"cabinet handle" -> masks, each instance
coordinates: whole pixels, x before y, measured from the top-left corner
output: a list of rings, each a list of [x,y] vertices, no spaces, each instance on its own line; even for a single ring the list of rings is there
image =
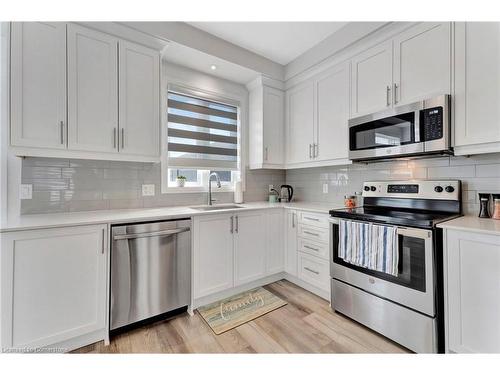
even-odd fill
[[[238,233],[239,229],[239,221],[238,216],[235,216],[235,232]]]
[[[101,253],[104,254],[105,252],[105,230],[103,227],[102,232],[102,249]]]
[[[319,249],[311,247],[307,245],[303,245],[304,247],[304,248],[318,252],[319,252]]]
[[[313,157],[316,158],[318,157],[319,153],[319,145],[316,143],[314,143],[313,146]]]
[[[292,212],[292,228],[295,228],[296,226],[296,213],[294,212]]]
[[[234,226],[233,222],[234,216],[231,216],[230,219],[230,233],[232,234],[234,231]]]
[[[116,126],[113,130],[113,148],[116,148],[117,146],[117,130]]]
[[[391,87],[388,85],[386,88],[386,102],[387,106],[390,106],[391,102],[390,104],[390,95]]]
[[[312,235],[318,237],[319,237],[319,234],[307,231],[302,231],[306,234]]]
[[[317,275],[319,275],[319,272],[311,269],[307,267],[304,267],[304,269]]]
[[[268,161],[268,147],[265,147],[265,161]]]
[[[395,105],[396,104],[398,103],[397,96],[398,85],[395,82],[394,84],[394,93],[393,91],[394,98],[393,100]]]
[[[122,128],[121,131],[121,149],[124,149],[124,128]]]
[[[304,219],[318,222],[321,221],[317,218],[315,218],[304,216]]]
[[[64,144],[64,121],[60,121],[60,138],[61,144]]]
[[[311,160],[313,158],[312,153],[312,149],[313,145],[311,144],[309,144],[309,156]]]

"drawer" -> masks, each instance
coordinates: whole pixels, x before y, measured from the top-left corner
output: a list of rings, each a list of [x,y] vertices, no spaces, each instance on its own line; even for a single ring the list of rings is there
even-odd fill
[[[298,225],[298,237],[306,239],[328,243],[329,241],[329,232],[328,228],[323,228],[315,227],[307,225]]]
[[[305,212],[300,211],[298,216],[299,216],[298,220],[299,224],[309,225],[318,227],[328,229],[329,225],[329,221],[328,220],[329,216],[325,214],[321,214]]]
[[[317,242],[302,238],[298,238],[298,250],[303,252],[314,256],[319,257],[328,261],[329,259],[329,248],[328,243]]]
[[[298,278],[322,290],[328,291],[330,285],[329,266],[329,262],[325,260],[300,252],[298,252]]]

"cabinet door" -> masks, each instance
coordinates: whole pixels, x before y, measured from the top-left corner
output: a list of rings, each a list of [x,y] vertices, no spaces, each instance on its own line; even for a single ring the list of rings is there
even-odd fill
[[[103,337],[106,320],[106,261],[107,253],[106,226],[102,225],[26,231],[2,234],[2,347],[32,348],[52,345],[103,329]]]
[[[275,209],[268,212],[267,217],[267,237],[266,270],[268,275],[269,275],[284,271],[284,229],[283,222],[284,214],[282,209]]]
[[[376,46],[356,56],[352,60],[352,88],[351,117],[357,117],[361,115],[378,111],[392,106],[391,88],[392,82],[392,42],[390,41]]]
[[[314,141],[313,127],[314,123],[314,98],[313,81],[306,82],[287,91],[287,143],[288,147],[287,152],[287,163],[290,164],[310,161],[312,158],[312,144]]]
[[[235,259],[234,264],[235,286],[243,284],[264,277],[266,270],[266,235],[267,231],[266,224],[266,213],[262,211],[254,211],[235,215],[234,234],[234,253]]]
[[[394,80],[393,93],[394,105],[405,104],[443,94],[449,94],[451,90],[451,26],[450,22],[440,23],[431,23],[425,22],[403,33],[394,39]]]
[[[264,86],[263,95],[263,110],[264,126],[263,130],[264,136],[264,163],[282,165],[284,162],[284,156],[285,152],[284,147],[284,95],[283,91]]]
[[[455,122],[455,146],[470,146],[486,144],[484,148],[476,148],[472,150],[465,150],[473,153],[490,152],[500,152],[500,145],[493,142],[500,142],[500,113],[499,109],[500,97],[500,22],[462,22],[456,23],[455,30],[456,45],[455,98],[456,117]],[[456,154],[461,154],[460,150],[456,150]]]
[[[118,55],[118,43],[116,39],[108,35],[69,23],[68,28],[68,134],[69,138],[68,147],[72,150],[107,152],[117,152],[118,143]]]
[[[66,148],[65,136],[66,122],[66,23],[25,22],[13,22],[11,31],[11,143],[15,146],[22,146],[48,148]]]
[[[298,222],[297,211],[293,210],[287,210],[286,213],[285,243],[285,271],[293,276],[297,276],[297,224]]]
[[[461,353],[500,353],[500,237],[467,232],[447,231],[447,255],[446,262],[447,278],[445,282],[445,288],[447,292],[447,346],[450,351]]]
[[[316,78],[315,83],[316,105],[317,116],[316,117],[316,155],[315,160],[348,159],[348,129],[349,107],[349,63],[344,63],[333,68]]]
[[[231,288],[233,287],[233,234],[231,230],[231,215],[213,215],[196,218],[193,231],[194,239],[194,298],[198,298]]]
[[[157,156],[159,152],[160,133],[159,116],[159,92],[160,88],[159,71],[159,53],[154,50],[128,42],[120,41],[119,48],[119,124],[120,131],[119,144],[120,152],[128,154],[150,156]]]

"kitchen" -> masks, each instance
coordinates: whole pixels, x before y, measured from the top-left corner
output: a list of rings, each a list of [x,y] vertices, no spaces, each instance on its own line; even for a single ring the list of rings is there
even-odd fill
[[[500,353],[500,119],[498,114],[500,63],[500,22],[169,22],[1,21],[1,101],[0,346],[4,353],[322,353]]]

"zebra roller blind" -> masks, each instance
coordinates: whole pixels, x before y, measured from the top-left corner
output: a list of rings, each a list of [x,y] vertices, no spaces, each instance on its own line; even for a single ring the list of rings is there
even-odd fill
[[[168,95],[168,168],[190,168],[203,169],[238,170],[238,108],[233,106],[175,92],[169,90]]]

